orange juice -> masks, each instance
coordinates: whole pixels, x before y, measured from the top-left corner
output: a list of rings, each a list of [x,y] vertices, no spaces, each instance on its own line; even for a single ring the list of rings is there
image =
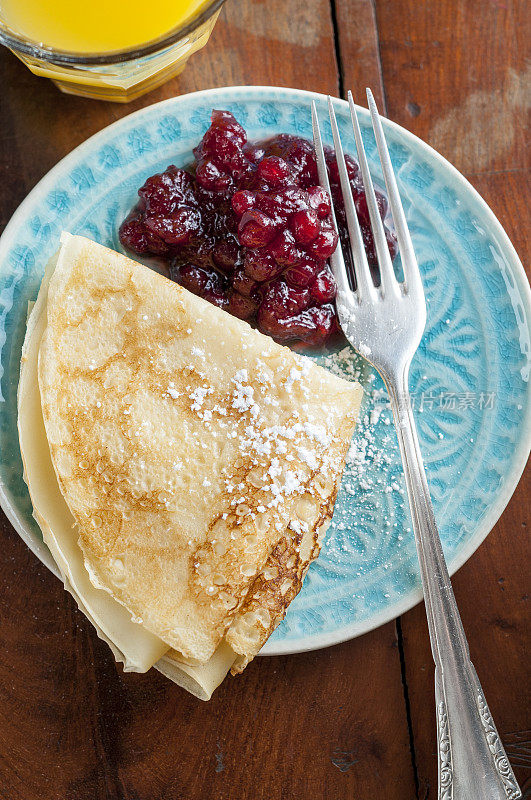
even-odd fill
[[[204,0],[90,0],[86,3],[73,0],[0,0],[0,8],[4,21],[14,30],[36,41],[56,49],[85,53],[100,53],[131,48],[160,37],[188,20],[204,5]]]
[[[87,0],[0,0],[0,43],[7,44],[34,74],[52,79],[63,92],[82,96],[119,102],[127,102],[155,88],[183,70],[189,58],[207,43],[224,0]],[[169,41],[167,37],[180,29],[187,31]]]

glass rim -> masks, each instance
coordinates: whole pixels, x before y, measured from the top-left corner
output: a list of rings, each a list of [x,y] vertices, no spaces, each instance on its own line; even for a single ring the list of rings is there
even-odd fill
[[[100,53],[81,53],[74,51],[61,50],[46,46],[36,41],[18,34],[10,28],[0,19],[0,43],[17,52],[38,59],[59,65],[69,66],[114,64],[134,60],[160,51],[178,42],[196,30],[219,10],[226,0],[207,0],[202,10],[178,28],[173,28],[170,33],[136,47],[110,51],[104,54]]]

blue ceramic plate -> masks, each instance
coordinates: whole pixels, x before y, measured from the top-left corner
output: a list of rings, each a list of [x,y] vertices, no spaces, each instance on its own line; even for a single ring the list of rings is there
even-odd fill
[[[491,211],[464,178],[436,152],[394,123],[384,125],[426,291],[428,306],[427,331],[413,364],[411,380],[420,438],[443,545],[452,572],[466,561],[495,524],[515,488],[528,455],[531,429],[529,370],[531,302],[528,284],[514,249]],[[119,250],[118,228],[145,178],[172,163],[184,166],[208,125],[211,108],[229,109],[246,128],[250,138],[263,138],[282,131],[310,137],[310,100],[316,98],[328,143],[332,143],[323,97],[306,92],[268,87],[230,87],[178,97],[136,112],[95,135],[60,162],[33,190],[14,215],[0,240],[0,498],[6,513],[28,546],[57,574],[56,568],[32,518],[30,500],[23,481],[16,426],[16,388],[28,300],[35,299],[47,259],[56,250],[61,230],[83,234]],[[287,616],[264,649],[269,655],[323,647],[358,635],[406,611],[421,598],[418,568],[395,435],[382,383],[362,359],[348,352],[327,362],[332,369],[361,378],[366,390],[363,418],[354,441],[326,544]],[[366,109],[360,109],[360,120],[371,168],[378,179],[381,175]],[[349,141],[348,106],[338,99],[335,106],[344,142]]]

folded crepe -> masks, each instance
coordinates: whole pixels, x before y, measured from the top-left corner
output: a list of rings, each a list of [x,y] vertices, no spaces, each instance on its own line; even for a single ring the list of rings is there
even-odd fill
[[[229,670],[238,674],[258,652],[283,617],[319,548],[330,520],[361,398],[360,386],[338,378],[144,266],[84,238],[63,233],[59,254],[50,262],[28,322],[22,357],[18,401],[18,428],[25,475],[36,519],[68,590],[126,670],[144,672],[152,666],[200,698],[208,699]]]

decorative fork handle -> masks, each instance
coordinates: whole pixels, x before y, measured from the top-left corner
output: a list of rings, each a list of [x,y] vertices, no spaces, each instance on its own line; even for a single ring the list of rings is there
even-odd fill
[[[439,766],[439,800],[518,800],[522,796],[494,724],[475,670],[470,660],[468,645],[453,592],[434,516],[408,391],[408,367],[403,374],[384,378],[388,389],[402,457],[420,567],[432,650],[435,663],[435,687]]]

